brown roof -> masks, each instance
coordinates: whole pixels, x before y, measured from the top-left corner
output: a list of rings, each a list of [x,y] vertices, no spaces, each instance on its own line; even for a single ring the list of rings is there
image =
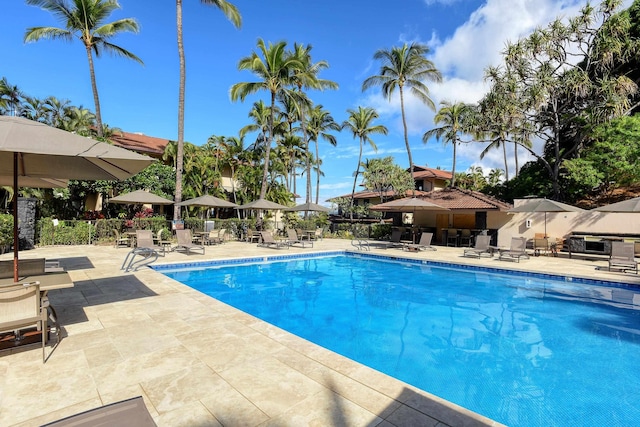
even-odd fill
[[[366,190],[354,193],[354,199],[365,199],[378,198],[380,197],[380,193],[376,191],[370,191]],[[396,196],[396,192],[392,190],[390,191],[382,192],[383,197],[387,198]],[[421,197],[430,193],[419,190],[415,190],[415,197]],[[351,198],[351,193],[335,197],[336,198]],[[413,192],[409,191],[405,194],[399,196],[411,195]]]
[[[429,192],[421,198],[452,210],[489,210],[506,211],[512,208],[512,205],[501,201],[495,198],[476,191],[466,190],[455,188],[448,188],[438,191]]]
[[[439,179],[448,180],[452,178],[452,172],[438,169],[414,165],[414,179],[425,179],[434,178]]]
[[[166,139],[157,138],[138,133],[118,132],[108,139],[114,143],[113,144],[130,150],[149,155],[153,157],[159,158],[163,155],[165,148],[170,141]]]

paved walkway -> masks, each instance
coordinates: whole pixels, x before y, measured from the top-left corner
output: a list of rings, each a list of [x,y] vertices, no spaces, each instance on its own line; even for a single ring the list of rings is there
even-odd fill
[[[20,253],[21,258],[58,258],[76,283],[74,288],[50,292],[50,298],[58,313],[63,329],[63,339],[43,365],[39,346],[0,353],[0,426],[35,426],[106,404],[140,395],[159,426],[419,426],[469,426],[498,424],[272,326],[146,268],[134,273],[123,273],[120,268],[128,250],[101,246],[44,247]],[[479,260],[463,258],[461,248],[439,247],[437,251],[403,252],[397,249],[373,249],[382,254],[545,272],[640,283],[639,276],[598,270],[608,265],[605,260],[536,257],[516,263],[484,258]],[[254,243],[228,242],[223,245],[207,247],[206,255],[171,253],[158,262],[179,262],[278,254],[277,250],[257,247]],[[350,241],[326,239],[316,243],[313,249],[294,248],[280,252],[290,253],[352,248]],[[11,259],[13,254],[3,254],[0,259]]]

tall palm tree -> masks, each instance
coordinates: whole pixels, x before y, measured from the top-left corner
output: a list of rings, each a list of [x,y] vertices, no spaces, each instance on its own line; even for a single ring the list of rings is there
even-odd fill
[[[322,162],[319,155],[319,138],[323,139],[333,146],[337,146],[337,141],[336,137],[328,132],[332,130],[339,131],[342,127],[336,122],[328,111],[324,110],[322,105],[316,105],[309,113],[309,123],[308,128],[309,132],[309,141],[313,141],[315,145],[315,160],[318,164]],[[319,204],[320,167],[315,168],[316,172],[316,194],[315,203]]]
[[[19,114],[24,95],[22,91],[15,85],[11,85],[5,76],[0,81],[0,113],[4,114],[7,113],[14,116],[20,115]]]
[[[121,8],[116,0],[74,0],[71,7],[66,0],[26,0],[27,4],[39,7],[50,12],[64,24],[66,28],[48,27],[31,27],[26,30],[24,42],[33,42],[43,39],[59,39],[70,41],[75,37],[81,40],[85,48],[88,61],[95,108],[97,133],[99,137],[103,136],[102,118],[93,60],[93,53],[98,59],[103,51],[134,60],[142,64],[142,60],[132,53],[119,46],[112,44],[109,39],[120,33],[127,32],[137,33],[139,29],[136,19],[130,18],[125,18],[110,22],[104,21],[116,10]]]
[[[349,116],[347,120],[343,122],[342,129],[350,130],[354,138],[359,138],[359,153],[357,167],[355,174],[352,191],[350,205],[350,219],[353,220],[353,211],[355,190],[362,160],[363,145],[366,141],[377,152],[377,147],[375,143],[369,136],[373,134],[381,134],[385,135],[389,132],[384,125],[373,125],[373,121],[379,117],[377,111],[370,107],[360,107],[356,110],[351,109],[347,110]]]
[[[312,45],[303,46],[305,45],[295,43],[292,55],[296,56],[303,64],[302,69],[293,69],[293,83],[304,97],[299,104],[300,113],[299,115],[303,136],[303,140],[306,146],[307,154],[309,154],[309,139],[307,135],[306,123],[306,111],[310,104],[305,95],[302,89],[337,89],[338,85],[336,82],[324,79],[320,79],[318,75],[321,70],[328,68],[328,63],[323,60],[313,64],[311,56]],[[307,155],[306,170],[307,170],[307,190],[306,203],[311,202],[311,167],[310,156]]]
[[[439,82],[443,79],[433,62],[425,57],[429,52],[428,46],[418,43],[405,44],[402,46],[378,50],[374,55],[374,59],[382,61],[379,75],[375,75],[368,78],[363,82],[362,89],[364,91],[374,86],[381,86],[383,94],[390,100],[397,88],[399,93],[405,143],[408,157],[410,171],[413,179],[413,161],[408,136],[406,119],[404,93],[405,88],[409,89],[410,93],[425,103],[430,109],[435,110],[435,105],[429,95],[429,90],[425,82],[430,81]]]
[[[424,133],[422,140],[426,144],[431,137],[435,136],[437,140],[444,139],[444,144],[451,143],[453,146],[453,153],[452,176],[450,183],[450,187],[455,187],[455,181],[457,146],[461,141],[460,134],[468,131],[469,125],[467,119],[473,110],[471,106],[462,102],[453,103],[449,101],[443,101],[440,108],[434,117],[434,123],[443,125],[440,127],[432,129]]]
[[[176,0],[176,14],[177,40],[180,72],[179,83],[178,118],[178,132],[176,162],[176,178],[175,203],[182,202],[182,174],[184,150],[184,113],[185,97],[186,75],[186,64],[183,39],[182,0]],[[201,3],[214,6],[221,10],[230,22],[231,21],[238,29],[241,25],[241,17],[236,7],[225,0],[201,0]],[[174,209],[174,220],[180,219],[180,209]]]
[[[44,108],[46,109],[49,119],[49,125],[56,127],[61,127],[63,122],[68,115],[68,111],[71,107],[71,101],[64,99],[60,100],[53,96],[50,96],[45,99],[44,104]]]
[[[269,160],[274,134],[275,110],[276,96],[291,96],[292,75],[293,71],[303,69],[304,65],[298,57],[286,53],[286,42],[282,41],[275,44],[267,44],[260,38],[257,43],[259,54],[254,52],[249,56],[241,59],[238,65],[238,69],[251,71],[259,77],[262,81],[237,83],[232,86],[230,93],[232,101],[239,100],[243,101],[247,96],[262,90],[268,91],[270,95],[270,112],[267,138],[260,195],[261,200],[266,196],[269,171]]]

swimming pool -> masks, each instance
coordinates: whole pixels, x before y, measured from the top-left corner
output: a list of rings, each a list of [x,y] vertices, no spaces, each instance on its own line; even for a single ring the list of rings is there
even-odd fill
[[[640,421],[638,368],[640,344],[640,290],[624,285],[608,286],[602,282],[574,279],[556,280],[531,274],[502,274],[499,270],[467,267],[420,261],[392,261],[389,257],[340,254],[320,257],[287,257],[275,262],[264,262],[260,259],[237,261],[232,266],[214,262],[209,268],[193,266],[176,268],[157,266],[158,271],[224,302],[295,334],[509,426],[551,426],[638,425]]]

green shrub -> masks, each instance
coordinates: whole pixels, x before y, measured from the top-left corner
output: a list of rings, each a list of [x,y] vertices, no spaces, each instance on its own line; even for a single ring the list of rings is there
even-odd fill
[[[0,214],[0,246],[7,246],[12,244],[13,240],[13,215],[5,214]]]

